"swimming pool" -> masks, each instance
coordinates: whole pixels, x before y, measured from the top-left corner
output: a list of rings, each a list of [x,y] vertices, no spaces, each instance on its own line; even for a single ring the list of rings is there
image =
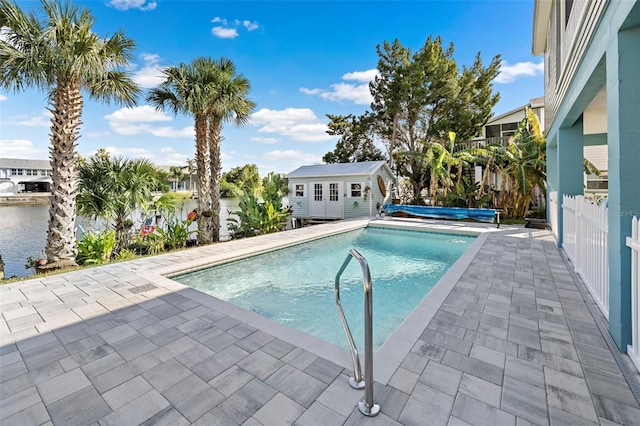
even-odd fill
[[[342,264],[349,249],[356,248],[368,261],[371,271],[373,286],[374,348],[379,348],[470,245],[476,237],[448,234],[388,229],[369,226],[365,228],[301,244],[218,266],[171,277],[176,281],[309,334],[343,347],[347,346],[336,310],[333,290],[335,275]],[[363,296],[361,271],[357,262],[352,262],[341,277],[341,301],[358,347],[362,347],[363,331]]]

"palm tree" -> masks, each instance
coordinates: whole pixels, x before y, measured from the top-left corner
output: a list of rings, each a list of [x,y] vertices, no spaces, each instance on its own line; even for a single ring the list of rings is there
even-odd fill
[[[79,185],[78,204],[78,212],[92,219],[101,218],[113,223],[116,234],[116,246],[113,252],[116,254],[127,245],[129,230],[132,225],[128,222],[131,215],[139,208],[144,208],[153,201],[153,192],[167,190],[166,173],[159,170],[146,159],[129,159],[122,157],[111,157],[103,151],[80,163],[79,172],[80,181]]]
[[[164,81],[160,86],[151,90],[146,100],[158,109],[162,110],[169,109],[175,114],[182,113],[193,116],[194,120],[196,153],[195,157],[197,176],[198,204],[198,244],[207,244],[213,241],[212,234],[210,179],[209,147],[207,141],[207,119],[210,103],[210,77],[202,73],[195,66],[182,63],[175,67],[168,67],[163,71]]]
[[[192,193],[193,191],[192,177],[193,175],[196,171],[196,165],[195,160],[191,158],[187,158],[186,161],[186,166],[187,172],[189,175],[189,192]]]
[[[222,167],[221,162],[221,145],[223,138],[221,133],[224,123],[231,121],[238,127],[245,125],[248,121],[251,113],[255,107],[255,103],[247,98],[250,88],[250,84],[247,78],[240,74],[236,74],[236,67],[229,59],[223,58],[216,60],[205,58],[200,58],[195,60],[195,67],[211,76],[214,88],[212,92],[212,103],[208,115],[208,136],[211,172],[211,208],[213,212],[213,241],[219,241],[220,233],[220,184]]]
[[[0,0],[0,26],[5,31],[0,42],[0,87],[18,92],[34,87],[46,92],[51,113],[51,143],[50,152],[52,171],[51,201],[47,239],[45,251],[49,268],[74,265],[77,251],[75,241],[76,201],[78,186],[75,149],[79,136],[83,103],[83,92],[91,98],[107,102],[113,100],[127,106],[135,106],[139,88],[127,74],[117,68],[128,64],[135,43],[125,36],[121,29],[109,37],[100,37],[92,29],[95,20],[87,9],[80,10],[71,3],[42,0],[43,21],[33,12],[25,13],[16,5],[6,0]]]
[[[183,167],[179,166],[171,166],[170,169],[170,177],[171,179],[174,183],[174,192],[177,192],[179,182],[184,178],[184,174]]]

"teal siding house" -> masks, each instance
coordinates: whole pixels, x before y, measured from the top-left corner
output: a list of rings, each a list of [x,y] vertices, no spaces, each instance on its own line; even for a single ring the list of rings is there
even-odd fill
[[[292,216],[297,219],[346,219],[350,218],[374,216],[378,213],[378,208],[391,200],[391,190],[395,185],[395,180],[392,172],[385,161],[371,161],[367,162],[326,164],[302,166],[287,175],[289,186],[289,202],[293,209]]]
[[[544,55],[545,71],[545,123],[547,142],[547,184],[552,203],[555,193],[557,209],[549,209],[547,218],[554,227],[553,231],[559,247],[563,247],[563,227],[569,223],[563,223],[563,211],[569,207],[562,204],[563,196],[580,196],[584,194],[585,181],[583,162],[585,147],[607,145],[606,169],[608,200],[607,248],[608,252],[608,323],[609,331],[619,349],[624,353],[632,339],[632,259],[631,250],[625,241],[631,235],[633,216],[640,217],[640,0],[600,0],[584,1],[562,0],[534,0],[533,55]]]

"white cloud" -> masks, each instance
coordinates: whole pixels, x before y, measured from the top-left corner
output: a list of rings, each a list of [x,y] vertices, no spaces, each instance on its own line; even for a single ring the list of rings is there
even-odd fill
[[[231,21],[221,17],[214,17],[211,22],[215,24],[219,24],[221,25],[214,26],[211,31],[215,37],[226,39],[232,39],[237,37],[240,35],[238,30],[243,28],[249,32],[253,31],[259,28],[259,24],[255,21],[235,19]]]
[[[263,144],[268,145],[276,144],[278,141],[278,139],[274,138],[267,138],[257,137],[253,137],[249,140]]]
[[[246,20],[245,19],[242,23],[245,28],[249,31],[252,31],[258,28],[259,26],[257,22],[253,22]]]
[[[331,90],[326,90],[318,88],[311,89],[303,87],[300,91],[309,95],[318,96],[323,99],[331,101],[349,101],[359,105],[366,105],[371,103],[373,99],[369,90],[369,82],[373,80],[378,73],[377,69],[371,69],[364,71],[359,71],[343,74],[342,79],[348,81],[355,81],[359,83],[336,83],[331,85]]]
[[[86,136],[92,138],[98,138],[107,136],[111,134],[109,131],[102,131],[100,132],[89,132],[85,133]]]
[[[119,10],[126,10],[134,8],[144,11],[151,10],[155,9],[157,5],[157,1],[139,0],[111,0],[108,4],[113,7]]]
[[[497,83],[510,83],[514,81],[519,77],[524,76],[533,76],[542,75],[544,72],[544,62],[536,63],[530,61],[520,62],[510,65],[506,61],[502,61],[499,74],[494,81]]]
[[[133,80],[143,88],[152,88],[158,86],[164,80],[163,71],[165,67],[159,65],[160,59],[158,54],[143,53],[141,56],[144,62],[144,67],[141,69],[133,73]]]
[[[358,81],[363,82],[367,84],[375,78],[379,73],[377,69],[371,69],[364,71],[357,71],[349,73],[344,74],[342,77],[343,80],[352,81]]]
[[[150,150],[142,148],[128,148],[109,146],[110,147],[103,148],[113,156],[123,156],[129,158],[143,158],[148,160],[158,166],[171,166],[176,165],[180,166],[185,165],[185,161],[190,155],[176,151],[172,148],[168,147],[164,147],[159,150]]]
[[[0,101],[4,101],[8,99],[8,97],[4,95],[0,94]]]
[[[282,135],[298,141],[309,142],[322,142],[335,138],[326,133],[327,127],[325,123],[320,122],[315,114],[311,109],[305,108],[288,108],[281,110],[272,110],[264,108],[252,114],[250,124],[254,126],[260,126],[258,131],[262,133],[274,133]]]
[[[19,116],[11,118],[10,121],[15,124],[28,127],[50,127],[51,113],[45,109],[40,115],[27,117],[28,116]]]
[[[315,154],[311,154],[307,153],[297,150],[274,150],[262,154],[263,158],[270,161],[289,160],[297,160],[298,163],[308,164],[312,164],[321,162],[321,158]]]
[[[110,122],[127,123],[152,122],[165,121],[172,121],[173,118],[149,105],[144,105],[130,108],[126,107],[122,108],[104,117]]]
[[[227,39],[231,39],[235,38],[239,35],[236,29],[234,28],[214,27],[212,30],[212,34],[217,37],[220,38]]]
[[[116,133],[124,135],[149,134],[157,137],[172,138],[194,138],[194,130],[191,126],[180,129],[168,126],[158,126],[151,123],[173,121],[172,117],[165,114],[148,105],[129,108],[123,108],[103,117],[108,120],[111,129]]]
[[[42,149],[37,149],[31,141],[24,139],[0,139],[0,152],[2,152],[3,157],[13,158],[40,159],[47,158],[48,152]]]
[[[318,95],[322,93],[323,92],[322,90],[317,88],[315,89],[310,89],[303,87],[299,90],[303,93],[310,95]]]

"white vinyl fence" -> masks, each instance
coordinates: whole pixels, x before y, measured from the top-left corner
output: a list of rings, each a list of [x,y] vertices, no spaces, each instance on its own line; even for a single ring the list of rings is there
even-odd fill
[[[585,200],[583,196],[571,196],[563,195],[562,207],[563,213],[563,249],[573,264],[575,272],[580,275],[605,317],[609,319],[609,276],[608,253],[608,210],[606,206],[594,204]]]
[[[554,191],[549,193],[549,222],[551,230],[557,243],[559,235],[558,232],[558,191]]]
[[[626,238],[626,245],[631,248],[631,266],[632,310],[632,344],[627,347],[627,353],[638,369],[640,370],[640,315],[639,313],[640,307],[640,224],[638,218],[634,217],[632,221],[632,236]]]

